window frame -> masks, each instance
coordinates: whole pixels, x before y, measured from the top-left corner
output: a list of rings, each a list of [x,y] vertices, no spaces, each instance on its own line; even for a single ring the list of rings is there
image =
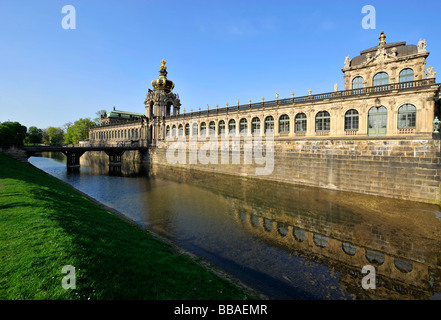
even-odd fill
[[[320,111],[316,114],[315,119],[315,131],[318,132],[329,132],[330,130],[331,120],[330,113],[325,110],[324,111]]]
[[[415,105],[411,104],[403,104],[398,110],[398,115],[397,119],[398,121],[397,125],[398,129],[415,129],[416,127],[416,122],[417,110]],[[402,109],[405,107],[411,107],[414,109],[411,111]],[[408,124],[409,120],[413,122],[413,126],[406,125]],[[412,115],[413,113],[413,118],[409,119],[409,115]],[[403,120],[407,124],[402,126],[402,124]],[[400,119],[400,115],[401,116],[404,115],[404,119]]]
[[[285,134],[289,134],[290,132],[290,117],[286,114],[284,114],[279,117],[279,133]]]
[[[359,122],[360,124],[359,117],[359,112],[355,109],[350,109],[346,111],[344,119],[344,125],[345,131],[358,131],[359,129]],[[349,122],[350,126],[349,127],[347,126],[348,122],[347,122],[349,118]],[[353,111],[355,111],[355,113],[348,114]],[[354,123],[355,122],[356,122],[356,126],[355,128]]]

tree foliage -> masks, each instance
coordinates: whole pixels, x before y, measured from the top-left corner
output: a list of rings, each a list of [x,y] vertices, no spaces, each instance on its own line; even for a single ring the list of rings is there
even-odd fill
[[[50,127],[48,128],[47,128],[44,135],[45,139],[46,142],[50,144],[59,144],[63,143],[64,137],[64,131],[59,127]]]
[[[43,133],[42,129],[40,129],[34,126],[30,126],[28,130],[26,139],[24,140],[28,143],[33,143],[37,144],[42,143],[43,137]]]
[[[8,122],[0,124],[0,145],[5,147],[16,146],[23,146],[23,142],[27,135],[27,127],[22,125],[18,122]]]
[[[75,121],[75,123],[69,127],[68,128],[66,134],[64,138],[65,143],[71,143],[75,144],[79,143],[80,140],[88,139],[89,137],[89,128],[95,124],[96,123],[89,119],[91,118],[80,118],[79,120]]]
[[[101,123],[101,118],[107,114],[106,110],[102,109],[104,110],[100,110],[96,112],[97,117],[93,119],[95,120],[94,121],[96,125],[100,125]]]

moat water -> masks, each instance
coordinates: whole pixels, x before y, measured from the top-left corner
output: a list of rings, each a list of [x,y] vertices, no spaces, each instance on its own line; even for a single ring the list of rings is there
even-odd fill
[[[31,157],[30,162],[35,166],[64,181],[108,206],[114,208],[146,228],[171,240],[180,246],[200,256],[273,299],[318,299],[329,300],[352,299],[441,299],[441,211],[439,206],[358,194],[253,180],[237,177],[177,169],[153,168],[126,162],[120,169],[109,168],[107,159],[82,157],[80,171],[67,172],[64,158]],[[371,266],[370,271],[361,271],[366,266]]]

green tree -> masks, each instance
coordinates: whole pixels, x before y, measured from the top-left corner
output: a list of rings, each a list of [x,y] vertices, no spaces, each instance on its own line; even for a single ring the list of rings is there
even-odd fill
[[[101,123],[101,118],[107,114],[106,110],[102,109],[104,110],[100,110],[96,112],[97,117],[93,119],[95,120],[94,121],[96,125],[100,125]]]
[[[23,142],[27,135],[27,127],[22,125],[18,122],[7,122],[1,124],[0,137],[0,145],[5,146],[22,146]]]
[[[90,118],[80,118],[79,120],[75,121],[73,125],[72,125],[68,128],[64,138],[65,143],[72,143],[77,144],[81,140],[88,139],[89,137],[89,129],[90,127],[95,125],[95,122],[91,121]]]
[[[49,127],[46,131],[46,142],[50,143],[51,144],[59,144],[63,142],[64,136],[64,131],[59,127]]]
[[[28,143],[42,143],[43,136],[43,132],[42,129],[40,129],[34,126],[30,126],[28,130],[26,139],[24,140]]]
[[[14,133],[13,133],[12,129],[7,126],[3,125],[0,125],[0,145],[4,147],[8,147],[14,145],[15,139]]]

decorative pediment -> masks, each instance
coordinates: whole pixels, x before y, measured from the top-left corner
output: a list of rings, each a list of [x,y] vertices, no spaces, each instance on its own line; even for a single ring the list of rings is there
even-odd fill
[[[371,65],[380,64],[380,65],[397,60],[397,48],[395,48],[395,47],[391,49],[391,52],[387,52],[387,49],[383,46],[379,46],[378,50],[376,51],[375,56],[372,56],[371,53],[367,53],[367,58],[365,64],[366,65]]]

